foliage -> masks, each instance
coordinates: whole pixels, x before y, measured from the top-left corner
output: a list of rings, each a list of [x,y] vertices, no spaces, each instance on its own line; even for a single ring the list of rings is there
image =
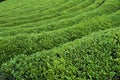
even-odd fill
[[[63,80],[87,80],[85,79],[92,80],[119,80],[120,74],[120,34],[120,0],[19,0],[7,0],[4,2],[0,3],[0,79],[5,80]]]
[[[53,80],[60,79],[64,80],[65,79],[69,80],[78,79],[111,79],[118,78],[120,71],[119,69],[120,67],[119,61],[120,57],[119,51],[120,47],[120,28],[115,28],[117,29],[109,29],[104,31],[100,31],[90,35],[74,41],[63,45],[63,46],[49,50],[44,51],[36,53],[30,56],[25,55],[21,55],[16,57],[8,62],[2,65],[1,69],[7,73],[9,73],[15,77],[15,78],[20,80],[21,79],[25,80],[32,79],[30,80],[39,79],[43,79],[41,80],[48,79]]]

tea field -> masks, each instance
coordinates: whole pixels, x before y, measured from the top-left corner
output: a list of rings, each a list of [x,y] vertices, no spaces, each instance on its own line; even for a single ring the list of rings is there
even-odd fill
[[[0,80],[120,80],[120,0],[4,0],[0,0]]]

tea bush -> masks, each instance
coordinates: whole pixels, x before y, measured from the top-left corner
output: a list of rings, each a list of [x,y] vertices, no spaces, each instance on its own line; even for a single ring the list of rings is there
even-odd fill
[[[119,59],[120,55],[120,34],[119,36],[120,30],[120,0],[19,0],[8,0],[0,3],[0,80],[119,80],[120,74],[120,63]]]
[[[15,79],[19,80],[23,79],[24,80],[36,80],[40,79],[45,80],[45,79],[56,80],[60,79],[64,80],[65,79],[69,80],[78,79],[99,79],[103,80],[110,79],[115,79],[120,78],[117,76],[120,76],[120,60],[119,62],[120,58],[120,28],[113,28],[104,31],[100,31],[90,35],[74,41],[67,43],[60,47],[52,49],[53,50],[48,50],[40,52],[38,52],[30,56],[24,55],[17,56],[13,59],[6,63],[2,65],[1,69],[2,71],[14,76]]]
[[[15,55],[22,54],[20,53],[24,54],[28,54],[29,55],[35,52],[45,50],[51,49],[58,46],[63,44],[69,41],[72,41],[78,38],[80,38],[91,33],[92,32],[100,30],[103,30],[108,28],[112,28],[120,25],[119,21],[117,21],[120,17],[118,17],[117,12],[115,13],[110,15],[106,17],[100,17],[94,18],[90,20],[83,23],[79,24],[75,26],[70,27],[57,30],[56,31],[44,32],[40,34],[31,34],[33,35],[24,34],[16,36],[10,37],[9,39],[9,37],[1,39],[0,46],[0,50],[1,48],[0,53],[1,57],[0,58],[1,59],[0,63],[4,62],[2,61],[6,61],[8,60]],[[115,18],[116,20],[116,21],[114,24],[113,22]]]

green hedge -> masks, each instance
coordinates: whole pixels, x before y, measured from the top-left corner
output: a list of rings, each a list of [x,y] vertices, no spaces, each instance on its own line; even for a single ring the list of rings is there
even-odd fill
[[[21,21],[19,18],[17,18],[17,20],[8,20],[8,18],[6,18],[7,22],[5,24],[1,24],[1,27],[8,27],[6,26],[10,27],[17,26],[19,25],[28,23],[29,25],[29,23],[40,22],[38,21],[43,22],[40,24],[44,24],[54,21],[56,22],[57,21],[64,18],[65,17],[67,17],[65,16],[70,14],[68,13],[65,14],[63,10],[63,13],[59,13],[59,10],[57,13],[57,10],[55,14],[46,15],[42,17],[37,16],[39,15],[39,14],[36,16],[31,16],[31,17],[27,15],[25,16],[27,16],[27,20],[23,18],[22,19]],[[107,0],[109,1],[105,1],[105,3],[101,6],[97,8],[86,13],[81,14],[82,16],[78,18],[85,17],[86,17],[87,20],[87,17],[91,15],[94,16],[98,16],[104,14],[108,14],[113,12],[119,9],[120,8],[119,4],[120,6],[119,0],[113,0],[115,1]],[[73,16],[78,15],[80,14],[80,13],[80,12],[76,14],[75,13],[71,15],[75,15]],[[4,21],[4,19],[1,20]],[[25,17],[24,15],[23,17]],[[19,22],[18,20],[19,19]]]
[[[91,33],[95,31],[109,29],[107,28],[112,28],[118,26],[120,26],[119,20],[120,18],[118,14],[118,12],[115,13],[108,16],[106,16],[94,18],[90,20],[85,22],[86,23],[78,24],[78,25],[67,28],[60,29],[55,31],[47,32],[39,34],[35,34],[29,35],[25,34],[11,37],[11,36],[9,37],[1,38],[0,45],[0,62],[1,64],[6,61],[10,59],[12,57],[19,54],[26,54],[30,55],[30,54],[38,51],[51,49],[55,47],[59,46],[67,42],[72,41],[78,38],[80,38]]]
[[[37,79],[44,80],[68,80],[81,80],[85,79],[98,80],[106,80],[110,79],[111,80],[115,80],[120,79],[120,35],[120,26],[119,28],[109,29],[104,31],[100,31],[90,35],[74,41],[63,45],[63,46],[49,50],[44,51],[36,53],[30,56],[25,55],[21,55],[17,56],[13,59],[8,62],[3,64],[1,68],[1,72],[7,74],[7,78],[12,76],[12,78],[19,80],[23,79],[24,80],[39,80]],[[2,76],[5,77],[5,75]]]

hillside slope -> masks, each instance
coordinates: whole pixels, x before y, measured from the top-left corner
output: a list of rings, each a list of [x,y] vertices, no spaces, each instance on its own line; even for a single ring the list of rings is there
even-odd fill
[[[120,74],[120,0],[19,0],[7,0],[0,3],[0,67],[0,79],[5,80],[84,80],[88,79],[95,80],[119,80]]]

